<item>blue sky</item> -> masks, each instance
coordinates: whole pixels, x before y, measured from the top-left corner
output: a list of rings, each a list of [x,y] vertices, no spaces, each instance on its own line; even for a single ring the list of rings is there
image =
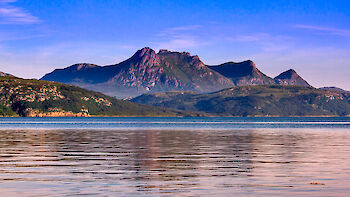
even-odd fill
[[[215,1],[203,0],[199,1],[139,0],[76,0],[72,1],[52,0],[0,0],[0,71],[6,72],[25,78],[39,78],[56,68],[63,68],[79,62],[87,62],[102,65],[115,64],[129,57],[137,50],[143,47],[148,46],[156,50],[164,48],[176,51],[187,51],[194,55],[198,55],[204,63],[212,65],[230,61],[253,60],[263,72],[272,77],[290,68],[294,69],[311,84],[317,87],[326,86],[336,86],[350,90],[350,3],[346,1],[296,1],[289,1],[285,0],[277,1],[242,1]]]

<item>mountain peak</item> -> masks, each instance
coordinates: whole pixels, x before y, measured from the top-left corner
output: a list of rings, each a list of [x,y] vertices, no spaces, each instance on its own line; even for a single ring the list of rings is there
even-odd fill
[[[296,75],[296,71],[294,69],[290,69],[285,72],[295,73]]]
[[[156,52],[152,49],[148,47],[145,47],[137,51],[137,52],[133,55],[137,57],[150,56],[155,56],[156,54]]]
[[[294,69],[290,69],[286,71],[281,73],[281,74],[276,77],[276,79],[287,79],[296,78],[300,77],[301,78]]]
[[[137,63],[138,66],[142,65],[141,68],[141,69],[144,68],[144,65],[146,65],[146,64],[150,66],[151,64],[155,64],[159,63],[159,59],[157,56],[156,52],[152,49],[148,47],[145,47],[139,50],[128,60],[126,61],[130,61],[136,63]]]
[[[276,77],[274,78],[277,84],[284,85],[297,85],[311,87],[302,77],[300,77],[294,69],[290,69],[284,72],[283,72]]]

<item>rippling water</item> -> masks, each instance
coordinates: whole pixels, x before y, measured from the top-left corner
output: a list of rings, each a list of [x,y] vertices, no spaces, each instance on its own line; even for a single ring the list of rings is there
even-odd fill
[[[291,118],[261,117],[240,118],[216,117],[201,117],[195,118],[191,117],[185,118],[175,118],[171,117],[157,118],[148,117],[120,118],[111,117],[109,118],[0,118],[0,129],[96,129],[129,130],[138,130],[142,129],[157,130],[221,130],[244,129],[278,128],[350,128],[350,117],[334,117],[330,118],[324,117],[297,117]]]
[[[0,195],[35,196],[89,195],[132,196],[198,196],[213,195],[282,196],[347,196],[350,191],[350,118],[0,118]]]

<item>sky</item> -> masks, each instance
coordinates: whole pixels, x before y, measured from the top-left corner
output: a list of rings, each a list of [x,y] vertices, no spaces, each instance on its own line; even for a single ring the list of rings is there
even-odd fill
[[[76,63],[84,62],[105,65],[115,64],[128,58],[138,50],[147,46],[155,50],[164,49],[189,52],[193,55],[198,55],[205,64],[215,65],[230,61],[238,62],[249,59],[254,61],[262,72],[272,77],[291,68],[295,70],[314,87],[335,86],[350,90],[350,1],[294,0],[290,1],[286,0],[275,1],[271,0],[227,1],[202,0],[198,1],[178,0],[76,0],[72,1],[52,0],[0,0],[0,71],[12,74],[24,78],[39,78],[57,68],[64,68]]]

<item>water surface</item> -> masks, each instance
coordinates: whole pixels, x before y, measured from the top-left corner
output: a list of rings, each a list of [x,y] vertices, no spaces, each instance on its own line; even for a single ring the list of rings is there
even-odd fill
[[[278,128],[350,128],[350,117],[266,117],[251,117],[247,118],[229,117],[184,117],[186,118],[162,117],[155,118],[149,117],[107,117],[98,118],[94,117],[89,118],[0,118],[0,129],[82,129],[95,129],[130,130],[138,130],[142,129],[157,130],[221,130],[244,129]]]
[[[0,118],[0,195],[19,196],[105,195],[116,196],[219,196],[237,195],[256,196],[346,196],[350,191],[350,118],[172,118],[25,118]]]

